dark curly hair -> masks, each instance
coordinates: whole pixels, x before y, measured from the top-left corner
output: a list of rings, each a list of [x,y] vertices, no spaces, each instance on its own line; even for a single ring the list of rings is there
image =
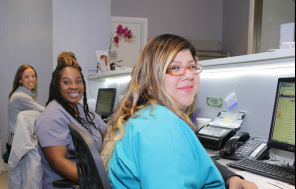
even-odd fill
[[[84,77],[82,73],[82,70],[76,59],[75,55],[71,52],[67,51],[62,51],[59,55],[57,59],[57,65],[53,73],[52,74],[52,79],[50,84],[49,93],[49,97],[46,106],[53,100],[55,99],[73,118],[85,128],[86,128],[88,132],[92,135],[94,134],[92,132],[88,125],[92,125],[95,129],[99,131],[99,129],[95,124],[93,120],[94,120],[95,115],[91,112],[90,113],[88,105],[87,103],[86,86]],[[60,89],[60,84],[61,72],[65,67],[70,67],[78,69],[80,72],[84,87],[83,98],[83,109],[85,114],[86,120],[79,115],[69,104],[66,99],[62,96]]]

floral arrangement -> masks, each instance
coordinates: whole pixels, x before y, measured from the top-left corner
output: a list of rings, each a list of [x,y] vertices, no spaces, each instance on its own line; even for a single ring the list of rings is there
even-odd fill
[[[132,35],[133,35],[131,31],[127,27],[123,28],[124,27],[120,24],[119,24],[116,31],[115,31],[111,37],[111,39],[109,49],[109,53],[111,50],[111,46],[112,48],[113,43],[119,44],[119,42],[121,38],[132,39]],[[122,60],[120,60],[118,61],[113,62],[109,65],[111,66],[111,70],[115,70],[115,66],[119,66],[120,68],[120,65],[115,64],[118,62],[122,62]],[[116,34],[114,37],[115,32]]]
[[[123,37],[127,39],[132,39],[132,34],[131,30],[130,30],[126,27],[127,28],[122,28],[124,27],[120,24],[119,24],[116,31],[114,32],[112,36],[116,33],[116,35],[115,36],[111,38],[110,47],[109,45],[109,50],[111,50],[111,47],[113,43],[119,44],[119,40]]]

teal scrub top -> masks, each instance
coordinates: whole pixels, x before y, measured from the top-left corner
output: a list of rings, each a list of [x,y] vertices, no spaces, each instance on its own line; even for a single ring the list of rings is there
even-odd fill
[[[126,125],[124,136],[121,140],[117,141],[111,158],[108,165],[108,176],[113,189],[186,189],[197,189],[204,188],[225,189],[224,182],[220,173],[192,130],[186,123],[175,114],[167,108],[158,104],[150,114],[151,106],[136,113],[142,116],[135,118],[129,118]]]

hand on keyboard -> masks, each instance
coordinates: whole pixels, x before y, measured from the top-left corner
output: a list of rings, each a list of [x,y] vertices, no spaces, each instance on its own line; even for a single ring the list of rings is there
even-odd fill
[[[255,183],[245,180],[244,180],[237,176],[232,176],[234,177],[230,177],[228,180],[229,185],[229,189],[258,189],[258,188]]]

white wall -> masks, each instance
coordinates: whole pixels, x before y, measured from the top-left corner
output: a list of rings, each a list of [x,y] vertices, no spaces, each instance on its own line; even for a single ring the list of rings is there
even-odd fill
[[[250,0],[239,1],[235,0],[223,0],[223,21],[222,26],[223,24],[222,37],[222,47],[223,51],[229,52],[231,56],[235,56],[244,55],[248,54],[248,45],[249,41],[248,37],[249,31],[249,22],[253,22],[249,20],[250,4]]]
[[[30,64],[36,69],[38,76],[38,91],[37,102],[44,106],[48,98],[49,85],[53,68],[53,62],[56,62],[57,55],[63,50],[69,50],[74,52],[83,69],[84,76],[87,80],[89,69],[96,69],[95,49],[108,47],[110,36],[110,26],[111,4],[110,0],[86,0],[82,1],[76,0],[65,0],[61,1],[55,0],[28,0],[24,1],[20,0],[0,0],[0,53],[1,61],[0,78],[2,91],[0,89],[0,137],[2,141],[1,146],[1,158],[5,148],[6,138],[5,133],[7,129],[8,115],[7,109],[8,101],[8,95],[11,89],[15,73],[19,66],[23,64]]]
[[[146,1],[132,0],[127,0],[123,1],[119,0],[112,0],[111,9],[111,16],[134,17],[144,17],[148,18],[148,38],[149,38],[162,33],[173,33],[184,37],[190,40],[197,40],[222,41],[222,50],[229,52],[231,56],[236,56],[248,54],[248,39],[249,17],[249,10],[250,0],[241,1],[233,0],[213,0],[209,1],[205,0],[188,0],[184,1],[174,0],[163,0],[159,1],[155,0]]]
[[[222,9],[223,1],[219,0],[188,0],[184,1],[176,0],[151,0],[147,1],[141,0],[112,0],[111,5],[111,16],[132,17],[143,17],[148,18],[148,38],[150,38],[163,33],[173,33],[187,38],[191,40],[215,40],[222,41]]]
[[[110,0],[88,0],[84,1],[76,0],[53,0],[53,70],[56,65],[56,58],[61,51],[71,51],[75,54],[79,64],[81,65],[86,82],[88,83],[88,75],[96,74],[97,64],[95,50],[100,49],[108,49],[110,41],[111,31],[110,20],[111,22],[111,4]],[[87,88],[87,94],[89,94],[88,87]]]
[[[8,113],[7,109],[8,105],[8,96],[12,88],[12,83],[16,72],[19,66],[23,64],[30,64],[36,69],[38,76],[38,82],[39,86],[37,100],[42,105],[44,105],[48,97],[49,82],[52,59],[52,41],[51,30],[52,26],[51,9],[52,2],[50,1],[29,0],[25,1],[19,0],[1,0],[0,13],[0,55],[1,59],[0,64],[1,65],[0,74],[1,87],[0,94],[0,122],[1,154],[2,159],[2,153],[5,149],[6,138],[5,133],[7,129],[8,121]]]

